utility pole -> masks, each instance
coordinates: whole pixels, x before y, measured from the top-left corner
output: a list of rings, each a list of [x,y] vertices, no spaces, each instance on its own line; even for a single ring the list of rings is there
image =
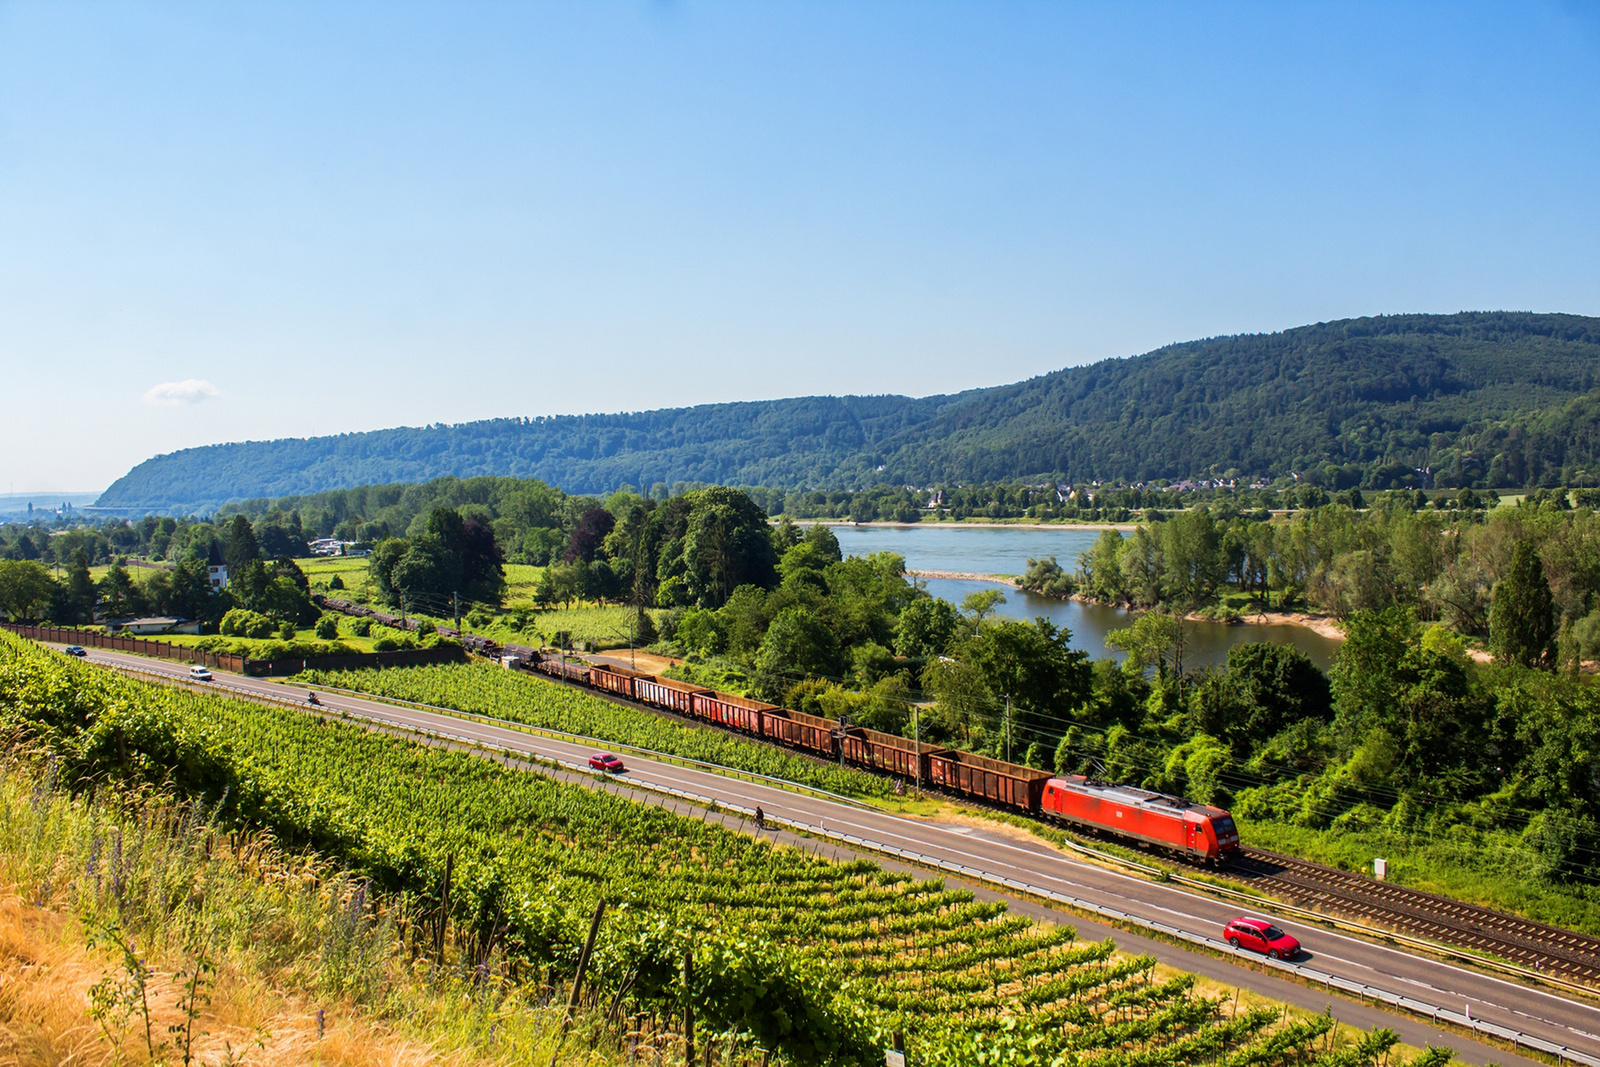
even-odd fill
[[[453,591],[452,596],[456,634],[458,639],[461,637],[461,619],[459,595],[459,591]]]
[[[1012,756],[1011,729],[1011,698],[1009,694],[1002,694],[1006,702],[1004,725],[1005,729],[1006,758],[1007,762],[1011,762]]]
[[[921,777],[920,710],[920,705],[913,701],[912,706],[914,722],[914,736],[915,750],[914,757],[916,790],[920,792],[922,781]]]

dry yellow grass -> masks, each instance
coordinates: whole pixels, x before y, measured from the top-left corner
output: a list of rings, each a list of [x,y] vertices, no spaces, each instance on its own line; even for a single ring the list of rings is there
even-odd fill
[[[23,902],[12,887],[0,894],[0,1065],[22,1067],[148,1062],[142,1018],[136,1014],[115,1044],[89,1014],[89,989],[109,974],[120,972],[121,962],[110,953],[86,945],[76,919]],[[315,1005],[224,970],[211,987],[194,1025],[193,1058],[197,1063],[318,1064],[364,1067],[490,1063],[499,1061],[443,1052],[339,1005],[326,1006],[324,1031],[319,1040]],[[152,1037],[158,1045],[178,1039],[168,1028],[184,1021],[179,1001],[183,991],[170,970],[158,970],[150,984]],[[169,1045],[162,1059],[181,1062],[181,1049]]]

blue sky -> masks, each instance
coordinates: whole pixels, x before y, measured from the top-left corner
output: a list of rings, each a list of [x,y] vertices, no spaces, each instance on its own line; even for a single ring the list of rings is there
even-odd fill
[[[1003,382],[1191,338],[1386,312],[1522,309],[1600,314],[1600,3],[1313,4],[813,3],[0,4],[0,491],[99,489],[147,456],[190,445],[501,416],[626,409],[815,393],[935,393]]]

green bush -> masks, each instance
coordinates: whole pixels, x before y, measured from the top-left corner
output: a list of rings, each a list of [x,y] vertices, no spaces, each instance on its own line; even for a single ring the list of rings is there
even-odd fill
[[[272,636],[276,626],[269,617],[260,613],[241,608],[236,608],[230,610],[223,618],[219,628],[222,635],[258,639],[264,639]],[[291,627],[291,640],[293,635]]]
[[[335,639],[338,635],[338,618],[335,614],[329,613],[323,615],[318,621],[315,630],[316,636],[321,639],[329,640]]]

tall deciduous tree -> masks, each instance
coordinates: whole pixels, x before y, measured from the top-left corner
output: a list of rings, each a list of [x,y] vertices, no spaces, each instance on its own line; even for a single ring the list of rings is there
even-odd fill
[[[689,515],[682,550],[685,578],[689,595],[703,606],[716,607],[724,603],[737,587],[747,584],[770,590],[776,583],[776,552],[772,544],[766,513],[741,491],[724,487],[713,487],[698,492]]]
[[[1510,566],[1505,576],[1495,585],[1490,613],[1490,649],[1504,662],[1533,667],[1553,667],[1555,659],[1555,616],[1552,592],[1537,550],[1528,541],[1519,541],[1514,547]]]
[[[98,585],[100,599],[108,616],[122,617],[140,613],[144,608],[139,590],[135,586],[126,567],[119,563],[113,565]]]
[[[75,552],[69,565],[63,595],[62,611],[63,621],[77,624],[93,622],[94,612],[97,601],[97,591],[89,570],[88,556],[85,550],[80,548]]]
[[[56,591],[56,584],[45,567],[34,561],[0,561],[0,610],[14,621],[30,622],[40,619],[48,610]]]

